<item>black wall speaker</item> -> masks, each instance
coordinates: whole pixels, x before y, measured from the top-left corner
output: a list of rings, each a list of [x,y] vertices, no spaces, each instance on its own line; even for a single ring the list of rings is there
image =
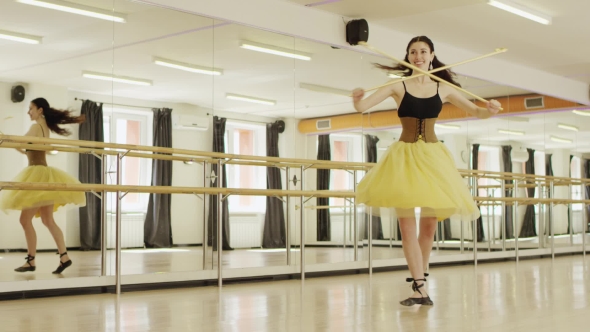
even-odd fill
[[[349,21],[346,25],[346,36],[347,42],[351,45],[358,45],[359,42],[367,42],[369,37],[369,29],[368,22],[364,19],[353,20]]]
[[[278,126],[278,131],[279,133],[283,133],[285,129],[285,122],[282,120],[278,120],[275,122]]]
[[[12,102],[16,103],[21,102],[24,100],[25,96],[25,88],[21,85],[15,85],[17,86],[13,86],[11,90],[11,98]]]

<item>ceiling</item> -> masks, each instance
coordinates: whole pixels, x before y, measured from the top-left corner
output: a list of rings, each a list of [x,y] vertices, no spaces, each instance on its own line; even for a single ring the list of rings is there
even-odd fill
[[[69,0],[76,3],[127,14],[129,22],[122,24],[21,4],[11,0],[0,0],[0,29],[44,37],[41,45],[23,44],[0,39],[0,82],[39,83],[62,86],[75,91],[145,100],[191,104],[215,110],[280,118],[305,118],[336,115],[354,112],[349,97],[301,89],[299,83],[315,84],[345,90],[378,86],[388,81],[386,74],[372,65],[376,62],[390,64],[386,59],[351,50],[335,49],[327,45],[220,21],[125,0]],[[590,4],[571,0],[562,0],[558,6],[552,1],[521,1],[555,16],[553,25],[547,27],[518,18],[487,5],[481,0],[432,0],[397,2],[382,0],[349,1],[345,0],[315,5],[313,10],[324,10],[350,17],[362,17],[399,31],[427,35],[442,42],[459,46],[483,54],[489,52],[491,45],[507,47],[511,50],[501,56],[505,59],[583,81],[590,81],[590,44],[580,42],[578,35],[590,35],[590,26],[578,18]],[[531,92],[468,77],[458,77],[464,88],[485,98],[522,94]],[[312,61],[302,61],[243,49],[238,46],[241,39],[313,54]],[[151,59],[155,56],[197,65],[224,69],[223,76],[210,76],[186,72],[154,65]],[[470,122],[469,133],[487,133],[486,140],[506,139],[506,135],[496,135],[494,125],[531,126],[540,120],[532,115],[529,124],[497,119],[481,122],[481,128]],[[88,79],[81,76],[82,71],[94,71],[151,80],[154,85],[146,87]],[[226,92],[275,100],[277,105],[269,106],[225,99]],[[373,110],[383,110],[397,108],[391,98]],[[553,115],[542,115],[544,121],[554,120]],[[573,123],[590,121],[571,117]],[[314,2],[293,0],[302,5]],[[530,136],[531,141],[539,142],[538,136]]]

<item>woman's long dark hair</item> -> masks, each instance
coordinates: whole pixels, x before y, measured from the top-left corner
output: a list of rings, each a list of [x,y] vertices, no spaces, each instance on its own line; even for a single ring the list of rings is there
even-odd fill
[[[409,63],[408,56],[409,50],[412,44],[419,42],[423,42],[429,45],[431,53],[434,52],[434,46],[432,41],[428,37],[424,36],[419,36],[411,39],[407,46],[404,61]],[[401,64],[394,67],[385,66],[380,64],[375,64],[378,68],[389,71],[396,71],[398,75],[403,76],[410,76],[413,70]],[[454,78],[457,76],[451,70],[447,69],[432,74],[448,82],[460,87],[461,86]],[[446,65],[437,59],[436,54],[431,63],[432,67],[430,70],[445,66]]]
[[[85,121],[85,115],[77,116],[73,116],[70,111],[62,110],[51,108],[47,100],[43,98],[37,98],[32,101],[38,108],[42,108],[44,117],[46,121],[48,128],[52,131],[58,134],[63,136],[67,136],[71,134],[69,130],[59,127],[60,124],[77,124],[81,123]]]

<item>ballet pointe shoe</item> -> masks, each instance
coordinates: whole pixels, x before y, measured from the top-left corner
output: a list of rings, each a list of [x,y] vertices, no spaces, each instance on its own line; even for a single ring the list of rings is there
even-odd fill
[[[68,267],[72,265],[72,261],[70,260],[69,260],[65,262],[61,262],[61,260],[60,259],[60,264],[56,270],[51,273],[54,274],[60,274]],[[60,255],[60,258],[66,255],[67,255],[67,251],[61,254],[57,253],[58,254]]]
[[[412,286],[412,290],[419,293],[422,297],[418,298],[415,298],[411,297],[406,299],[402,301],[399,303],[405,306],[422,305],[428,305],[432,306],[433,305],[433,301],[431,300],[429,296],[424,297],[420,290],[420,288],[424,287],[425,282],[419,285],[418,286],[417,281],[422,281],[426,282],[426,279],[419,279],[407,278],[406,281],[409,282],[413,282]]]
[[[27,266],[22,266],[15,269],[14,270],[14,271],[19,272],[32,272],[36,270],[36,266],[31,265],[31,263],[35,258],[35,256],[27,255],[27,257],[25,258]]]

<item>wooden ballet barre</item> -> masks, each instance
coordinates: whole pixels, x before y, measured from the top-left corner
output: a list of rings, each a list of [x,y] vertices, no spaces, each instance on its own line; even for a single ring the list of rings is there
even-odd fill
[[[119,185],[91,184],[74,184],[50,183],[0,182],[0,190],[22,190],[53,191],[102,192],[152,193],[159,194],[202,194],[215,195],[219,194],[226,195],[255,196],[295,196],[329,198],[350,198],[355,197],[355,193],[351,191],[337,191],[327,190],[315,191],[307,190],[303,191],[297,190],[253,189],[233,188],[203,187],[186,187],[164,186],[141,186]]]
[[[266,157],[228,154],[202,151],[144,146],[62,139],[53,139],[23,136],[0,135],[0,147],[9,148],[37,149],[47,151],[53,150],[83,153],[108,154],[114,155],[125,152],[126,156],[156,159],[200,162],[205,161],[216,163],[218,159],[227,159],[223,163],[271,167],[299,167],[304,166],[315,169],[366,170],[371,169],[376,163],[345,162],[304,159],[288,159],[277,157]],[[478,178],[488,178],[509,181],[516,179],[517,181],[540,182],[545,181],[548,185],[551,180],[554,186],[569,185],[569,184],[590,186],[590,179],[584,179],[512,173],[477,170],[467,170],[459,169],[461,176],[472,176]]]
[[[220,159],[240,160],[249,161],[270,162],[279,165],[292,164],[298,167],[302,165],[309,165],[309,168],[331,168],[329,166],[335,166],[335,168],[346,169],[346,167],[367,169],[373,167],[373,163],[350,162],[304,159],[294,159],[275,157],[268,157],[230,154],[214,152],[192,150],[147,146],[107,143],[91,141],[60,139],[42,138],[36,137],[22,136],[0,135],[0,142],[8,142],[19,143],[48,144],[62,146],[70,146],[86,148],[105,149],[113,149],[119,152],[125,152],[129,151],[159,153],[174,155],[181,155],[193,157],[206,157]],[[0,143],[1,148],[4,143]]]

